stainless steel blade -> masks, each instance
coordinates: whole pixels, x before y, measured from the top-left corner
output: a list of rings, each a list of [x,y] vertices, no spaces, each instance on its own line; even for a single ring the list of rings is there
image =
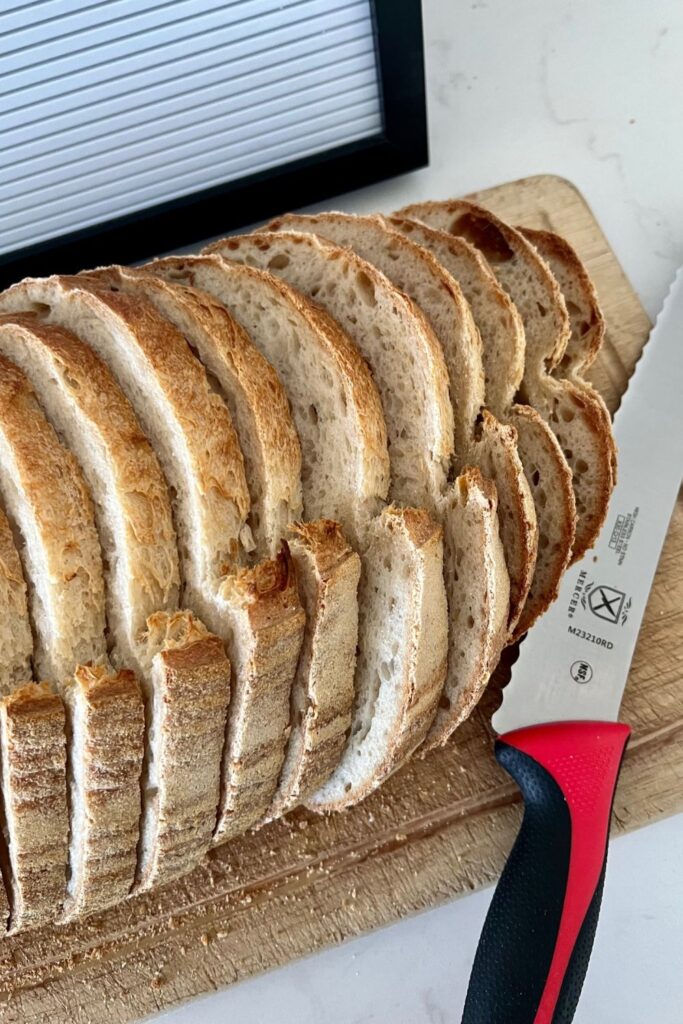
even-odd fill
[[[537,723],[564,720],[613,720],[617,717],[641,623],[668,526],[683,475],[683,267],[676,276],[617,413],[614,426],[619,455],[618,482],[611,499],[608,517],[594,549],[566,573],[558,599],[523,641],[499,710],[493,715],[492,724],[499,733]]]

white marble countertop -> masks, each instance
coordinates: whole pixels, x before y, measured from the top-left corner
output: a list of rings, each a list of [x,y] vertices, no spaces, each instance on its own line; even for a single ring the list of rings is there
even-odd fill
[[[458,195],[530,174],[552,172],[570,178],[586,196],[651,317],[657,311],[676,268],[683,260],[683,4],[672,0],[423,0],[425,27],[431,150],[430,168],[334,201],[336,206],[358,211],[395,208],[415,199]],[[414,1024],[459,1022],[469,969],[490,894],[484,891],[158,1017],[166,1024],[213,1024],[230,1019],[259,1024]],[[679,1024],[683,1016],[683,973],[680,968],[683,925],[683,815],[614,842],[611,852],[605,898],[591,966],[576,1019],[577,1024]]]

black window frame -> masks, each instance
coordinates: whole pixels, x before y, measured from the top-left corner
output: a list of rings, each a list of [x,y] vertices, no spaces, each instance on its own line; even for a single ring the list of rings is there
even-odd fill
[[[421,0],[371,0],[383,126],[381,132],[358,141],[291,162],[23,248],[0,255],[0,287],[4,287],[26,276],[76,272],[84,268],[110,263],[134,263],[254,223],[281,212],[317,202],[427,165],[428,149]]]

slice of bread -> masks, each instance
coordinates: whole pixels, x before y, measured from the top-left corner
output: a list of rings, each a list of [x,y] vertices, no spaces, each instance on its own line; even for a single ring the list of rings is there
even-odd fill
[[[289,714],[289,695],[302,639],[305,617],[299,601],[291,558],[286,547],[277,558],[246,569],[247,555],[253,544],[247,522],[249,499],[242,457],[226,404],[212,387],[181,333],[143,298],[128,296],[103,279],[82,277],[27,280],[2,295],[0,308],[34,310],[47,322],[63,326],[90,344],[108,365],[134,409],[157,454],[172,492],[176,531],[179,541],[184,602],[226,643],[233,671],[233,687],[221,781],[221,807],[216,834],[223,837],[245,828],[248,818],[258,821],[265,812],[275,789],[284,754]],[[258,736],[257,722],[268,727]]]
[[[357,553],[351,549],[338,523],[331,520],[319,519],[313,522],[297,524],[291,528],[290,545],[297,567],[300,593],[307,617],[308,624],[292,692],[291,733],[277,789],[267,815],[270,820],[281,816],[318,790],[340,763],[352,717],[358,629],[358,589],[362,564]]]
[[[243,326],[206,292],[186,286],[187,272],[183,279],[180,266],[157,264],[158,275],[110,267],[107,279],[128,294],[146,298],[182,332],[232,406],[242,410],[237,427],[242,450],[258,454],[252,461],[250,489],[256,484],[256,515],[250,520],[256,536],[263,533],[262,524],[272,523],[265,533],[266,550],[280,546],[283,531],[294,515],[301,516],[301,453],[285,390],[269,363],[252,342]],[[312,599],[305,585],[318,587],[313,606],[325,606],[326,613],[307,617],[301,654],[291,694],[288,752],[280,774],[279,791],[272,799],[278,808],[284,807],[279,793],[300,794],[297,774],[330,771],[328,758],[313,751],[303,759],[293,752],[311,745],[312,718],[300,715],[300,706],[308,693],[316,715],[324,720],[333,716],[347,717],[350,713],[349,687],[352,683],[356,635],[357,605],[355,592],[344,585],[357,559],[348,547],[343,560],[335,535],[318,522],[317,543],[306,551],[295,545],[292,556],[303,578],[299,580],[300,597]],[[331,669],[309,654],[321,647],[330,650],[329,623],[347,623],[352,628],[338,633],[337,669],[346,665],[348,677],[338,681],[338,698],[331,703],[331,691],[325,676]],[[239,782],[237,762],[230,791],[236,804],[231,808],[231,829],[239,829],[243,814],[249,814],[249,803],[245,803],[239,789],[249,796],[250,786]],[[249,372],[236,373],[235,367],[247,367]],[[189,266],[189,281],[195,279]],[[268,695],[270,700],[278,690],[274,689]]]
[[[283,232],[231,237],[210,246],[208,250],[225,253],[226,258],[271,270],[324,307],[344,328],[368,361],[381,397],[386,419],[392,476],[390,498],[407,502],[417,495],[436,516],[456,514],[459,524],[443,528],[448,543],[456,531],[463,541],[468,528],[474,531],[473,545],[485,539],[492,547],[472,580],[448,575],[445,580],[450,606],[471,605],[475,619],[473,633],[483,655],[466,662],[451,630],[447,689],[452,694],[466,694],[461,706],[470,706],[469,695],[481,694],[507,637],[509,586],[496,520],[496,504],[484,492],[465,518],[447,500],[446,474],[452,455],[453,422],[448,392],[448,376],[442,350],[423,313],[378,270],[348,249],[343,249],[310,234]],[[436,460],[434,449],[424,448],[437,430],[448,459]],[[459,723],[460,699],[452,699],[451,729]],[[495,524],[491,530],[481,521],[475,531],[474,514]],[[473,594],[486,594],[486,600],[470,602]],[[443,437],[447,425],[451,431],[451,444]],[[470,488],[478,487],[478,480],[471,479]]]
[[[530,491],[517,450],[515,430],[501,424],[483,408],[485,401],[481,340],[468,303],[455,279],[434,256],[379,216],[361,216],[338,213],[323,213],[315,215],[287,215],[270,223],[268,230],[301,231],[310,232],[352,250],[373,265],[422,309],[442,347],[448,372],[455,430],[455,470],[460,471],[467,465],[477,465],[495,482],[498,496],[499,527],[510,580],[509,628],[514,628],[527,597],[533,576],[537,546],[536,516]]]
[[[69,857],[65,900],[59,920],[67,921],[82,913],[92,913],[116,904],[128,894],[136,870],[141,804],[140,778],[144,737],[144,712],[139,683],[132,672],[124,670],[110,676],[104,666],[77,666],[73,679],[64,689],[64,699],[69,712],[69,800],[70,822]],[[35,754],[39,760],[45,759],[45,751]]]
[[[0,694],[8,694],[14,687],[31,679],[32,675],[31,660],[33,652],[33,642],[28,611],[26,585],[20,560],[10,526],[4,511],[0,507],[0,621],[3,625],[0,634]]]
[[[229,682],[229,666],[221,645],[208,635],[200,643],[192,614],[178,612],[179,568],[169,493],[157,460],[129,404],[107,367],[86,344],[67,331],[42,322],[35,315],[7,314],[0,321],[0,353],[14,360],[30,379],[52,423],[78,459],[93,496],[98,533],[105,556],[106,605],[111,660],[118,666],[134,667],[143,685],[149,738],[142,775],[143,800],[141,826],[145,837],[138,873],[148,878],[150,861],[158,882],[172,877],[179,859],[175,847],[187,848],[186,830],[195,826],[196,810],[164,802],[164,788],[148,778],[152,763],[161,764],[177,786],[193,790],[200,783],[217,807],[222,743],[213,739],[216,760],[212,770],[168,746],[168,737],[154,716],[185,709],[184,687],[192,695],[195,688],[194,662],[203,664],[214,701],[221,701],[225,720]],[[108,713],[114,722],[125,720],[130,724],[129,749],[136,747],[142,760],[143,742],[134,731],[135,719],[127,710],[136,698],[142,715],[140,688],[129,681],[99,673],[96,682],[99,715],[88,714],[87,679],[79,677],[66,708],[78,716],[80,742],[78,754],[70,748],[70,776],[73,793],[72,817],[79,813],[81,824],[72,830],[70,853],[72,864],[65,914],[73,916],[115,902],[127,893],[134,879],[136,835],[127,859],[121,851],[120,874],[103,875],[97,865],[98,842],[107,839],[109,824],[107,806],[89,799],[87,766],[78,763],[78,756],[100,742],[96,730],[92,735],[83,729],[97,730]],[[173,615],[172,650],[176,651],[183,636],[190,652],[186,677],[174,670],[171,688],[160,643],[150,641],[149,616]],[[120,745],[106,747],[107,763],[101,753],[99,770],[122,780],[130,773],[123,736]],[[209,844],[211,829],[198,832],[198,859]],[[205,719],[208,743],[216,730],[216,708]],[[134,789],[118,794],[112,789],[111,800],[135,800]],[[127,877],[123,872],[132,855],[132,868]]]
[[[396,610],[388,580],[393,563],[395,572],[402,559],[408,556],[421,573],[433,573],[441,543],[420,544],[408,519],[396,526],[403,512],[383,516],[370,527],[386,495],[389,481],[385,430],[379,398],[368,367],[348,337],[331,318],[282,281],[265,272],[212,256],[163,259],[149,268],[176,280],[188,280],[215,296],[247,330],[254,343],[275,366],[286,389],[302,443],[305,513],[331,507],[347,532],[359,543],[366,578],[370,563],[387,583],[376,587],[361,581],[364,602],[360,613],[370,622],[386,621],[391,631],[402,634],[397,643],[404,646],[408,636],[421,630],[421,590],[405,596],[411,619],[402,621],[406,605]],[[288,803],[293,793],[311,797],[301,788],[310,771],[298,753],[315,742],[314,733],[305,734],[318,720],[334,722],[335,743],[326,749],[338,759],[342,723],[351,715],[351,705],[344,703],[352,695],[356,621],[350,619],[350,609],[328,603],[332,597],[348,593],[358,571],[348,560],[335,568],[338,584],[303,596],[308,609],[320,609],[320,624],[337,629],[337,673],[343,666],[349,674],[345,679],[337,675],[335,688],[321,683],[321,694],[329,694],[326,706],[315,700],[315,715],[307,714],[299,726],[297,717],[304,688],[294,685],[294,720],[290,743],[290,751],[269,816]],[[396,757],[403,756],[403,729],[409,727],[411,742],[416,732],[404,703],[406,689],[396,685],[396,675],[408,672],[407,686],[431,694],[434,713],[435,676],[414,676],[420,666],[403,655],[378,683],[375,672],[384,655],[385,639],[367,628],[359,644],[353,719],[358,729],[362,727],[363,700],[380,685],[386,701],[385,717],[392,716],[383,750],[375,739],[373,758],[364,761],[365,771],[343,795],[346,804],[356,801],[396,765]],[[304,654],[329,649],[327,638],[304,645]],[[316,783],[335,765],[331,757],[324,769],[316,762]],[[315,575],[323,581],[328,569],[318,567]],[[311,524],[306,525],[306,537],[311,542]],[[313,582],[310,567],[301,570]],[[292,550],[301,549],[301,535]],[[344,770],[344,759],[335,776]],[[420,705],[426,723],[426,709]]]
[[[469,304],[482,339],[486,390],[486,404],[502,423],[510,423],[517,430],[517,449],[533,498],[538,530],[538,545],[533,579],[513,635],[515,639],[525,633],[556,597],[562,576],[569,562],[575,534],[576,514],[571,472],[557,440],[548,425],[533,408],[516,404],[515,398],[523,377],[525,341],[523,324],[515,306],[498,282],[482,255],[465,239],[400,215],[389,218],[393,226],[429,250],[458,282]]]
[[[546,263],[528,240],[513,228],[482,207],[463,199],[417,204],[404,208],[403,214],[467,239],[474,244],[488,261],[499,282],[516,305],[524,324],[526,340],[525,370],[521,391],[522,398],[540,412],[555,434],[571,469],[578,517],[572,557],[576,561],[593,545],[604,520],[614,480],[611,430],[605,420],[604,406],[594,392],[567,379],[557,380],[550,372],[562,362],[571,333],[569,314],[558,284]]]
[[[63,700],[45,683],[29,683],[0,699],[0,786],[2,790],[5,834],[7,839],[10,867],[10,933],[53,922],[59,914],[65,891],[69,821],[67,802],[65,714]]]
[[[370,524],[360,589],[360,606],[357,690],[350,734],[339,765],[322,787],[309,798],[306,805],[318,811],[340,810],[363,799],[410,756],[423,740],[433,722],[436,706],[443,688],[446,665],[447,610],[442,575],[443,554],[442,531],[424,510],[389,507]]]

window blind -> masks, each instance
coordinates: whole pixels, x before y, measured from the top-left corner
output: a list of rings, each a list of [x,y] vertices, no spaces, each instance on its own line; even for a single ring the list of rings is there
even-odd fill
[[[381,129],[381,107],[369,0],[117,0],[38,0],[19,4],[5,1],[0,8],[0,252],[8,252],[378,133]]]

